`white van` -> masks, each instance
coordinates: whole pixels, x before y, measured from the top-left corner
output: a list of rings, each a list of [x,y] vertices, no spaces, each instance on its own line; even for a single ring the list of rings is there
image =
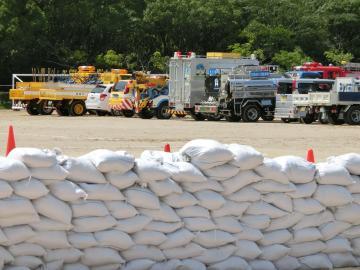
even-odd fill
[[[111,113],[111,109],[109,104],[109,100],[111,92],[113,88],[114,84],[101,84],[99,85],[98,85],[88,94],[86,102],[86,106],[87,110],[91,113],[95,113],[99,116],[104,116]]]

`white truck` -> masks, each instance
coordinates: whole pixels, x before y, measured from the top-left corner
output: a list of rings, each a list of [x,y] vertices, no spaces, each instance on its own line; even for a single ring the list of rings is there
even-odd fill
[[[209,97],[217,97],[219,93],[221,85],[221,75],[229,73],[235,68],[239,66],[259,66],[259,61],[254,58],[256,57],[244,58],[246,57],[241,58],[239,54],[231,53],[207,53],[206,57],[202,56],[198,56],[194,53],[190,53],[182,56],[180,52],[176,52],[169,62],[169,108],[176,111],[184,111],[191,115],[196,120],[204,120],[198,113],[195,112],[195,106],[209,99]]]

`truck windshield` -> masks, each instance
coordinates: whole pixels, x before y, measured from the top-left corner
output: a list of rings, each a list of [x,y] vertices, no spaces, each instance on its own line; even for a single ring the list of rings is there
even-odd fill
[[[278,87],[277,93],[280,94],[292,94],[292,83],[287,83],[279,82]]]
[[[124,91],[125,88],[128,82],[129,81],[120,81],[117,83],[116,84],[114,88],[114,92]]]
[[[298,90],[299,94],[307,94],[310,92],[328,92],[331,90],[332,86],[333,83],[318,82],[316,83],[299,83],[298,86]]]
[[[107,87],[103,86],[96,86],[96,87],[92,89],[91,93],[102,93],[105,89]]]

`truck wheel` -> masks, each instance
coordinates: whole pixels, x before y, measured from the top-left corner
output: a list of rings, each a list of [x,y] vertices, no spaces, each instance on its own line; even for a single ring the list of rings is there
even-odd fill
[[[169,108],[167,103],[165,102],[163,103],[161,103],[159,107],[157,109],[157,118],[160,119],[170,119],[172,115],[169,111]]]
[[[223,118],[222,117],[221,115],[216,115],[212,116],[208,116],[207,119],[209,121],[219,121]]]
[[[273,121],[274,120],[274,116],[270,115],[271,116],[261,116],[261,118],[265,121]]]
[[[122,110],[121,112],[125,117],[130,118],[134,116],[134,111],[132,110]]]
[[[352,105],[345,114],[345,122],[350,125],[359,125],[360,123],[360,106],[358,105]]]
[[[30,115],[38,115],[39,113],[39,108],[37,102],[34,100],[32,100],[27,104],[26,109],[27,113]]]
[[[69,116],[70,112],[69,114],[69,106],[68,102],[64,101],[63,101],[56,104],[55,109],[58,115],[61,116]]]
[[[191,117],[196,121],[204,121],[206,119],[205,116],[199,113],[191,113]]]
[[[340,116],[336,113],[331,113],[329,114],[328,115],[328,119],[330,124],[337,125],[341,125],[345,123],[346,122],[342,119],[337,118]]]
[[[116,110],[112,109],[111,111],[111,115],[114,116],[121,116],[122,114],[120,110]]]
[[[147,109],[144,109],[138,114],[140,118],[145,119],[151,119],[154,115],[154,114],[151,110]]]
[[[86,107],[84,102],[79,100],[75,101],[73,101],[70,105],[69,111],[71,116],[81,116],[85,114],[86,112]]]
[[[49,106],[49,101],[44,100],[42,101],[38,104],[39,112],[42,115],[50,115],[52,114],[54,110],[53,108]]]
[[[254,104],[248,104],[250,105],[246,105],[243,109],[242,116],[243,121],[246,122],[257,122],[261,115],[261,114],[260,110],[258,106]]]
[[[281,118],[281,121],[285,123],[290,123],[291,121],[291,119],[289,118]]]
[[[324,119],[323,117],[323,113],[319,113],[318,120],[321,124],[328,124],[329,123],[328,119]]]
[[[225,119],[229,122],[239,122],[241,119],[241,117],[233,114],[229,115],[231,116],[226,116]]]
[[[103,111],[97,110],[96,113],[97,116],[105,116],[109,113],[107,111]]]
[[[306,124],[310,124],[314,122],[315,121],[314,114],[306,114],[306,116],[302,118],[301,117],[302,122]]]

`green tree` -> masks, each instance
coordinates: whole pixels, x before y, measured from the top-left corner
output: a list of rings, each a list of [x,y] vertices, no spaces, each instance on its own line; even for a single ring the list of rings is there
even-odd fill
[[[158,51],[157,51],[153,53],[153,54],[150,58],[149,62],[153,71],[162,73],[166,73],[168,71],[168,67],[169,57],[167,56],[162,56],[160,52]]]
[[[342,51],[334,49],[331,50],[323,52],[325,56],[330,63],[337,65],[341,65],[351,61],[352,60],[354,56],[350,53],[346,53]]]
[[[120,68],[124,66],[124,57],[122,54],[118,54],[116,51],[112,50],[108,50],[105,54],[99,54],[96,58],[96,64],[101,67],[106,69],[113,68]]]
[[[304,63],[304,62],[308,62],[312,60],[312,59],[304,54],[301,49],[297,47],[292,51],[287,51],[281,50],[280,52],[276,53],[272,59],[273,63],[274,63],[279,65],[281,69],[286,70],[284,71],[289,70],[294,66],[300,65]]]

